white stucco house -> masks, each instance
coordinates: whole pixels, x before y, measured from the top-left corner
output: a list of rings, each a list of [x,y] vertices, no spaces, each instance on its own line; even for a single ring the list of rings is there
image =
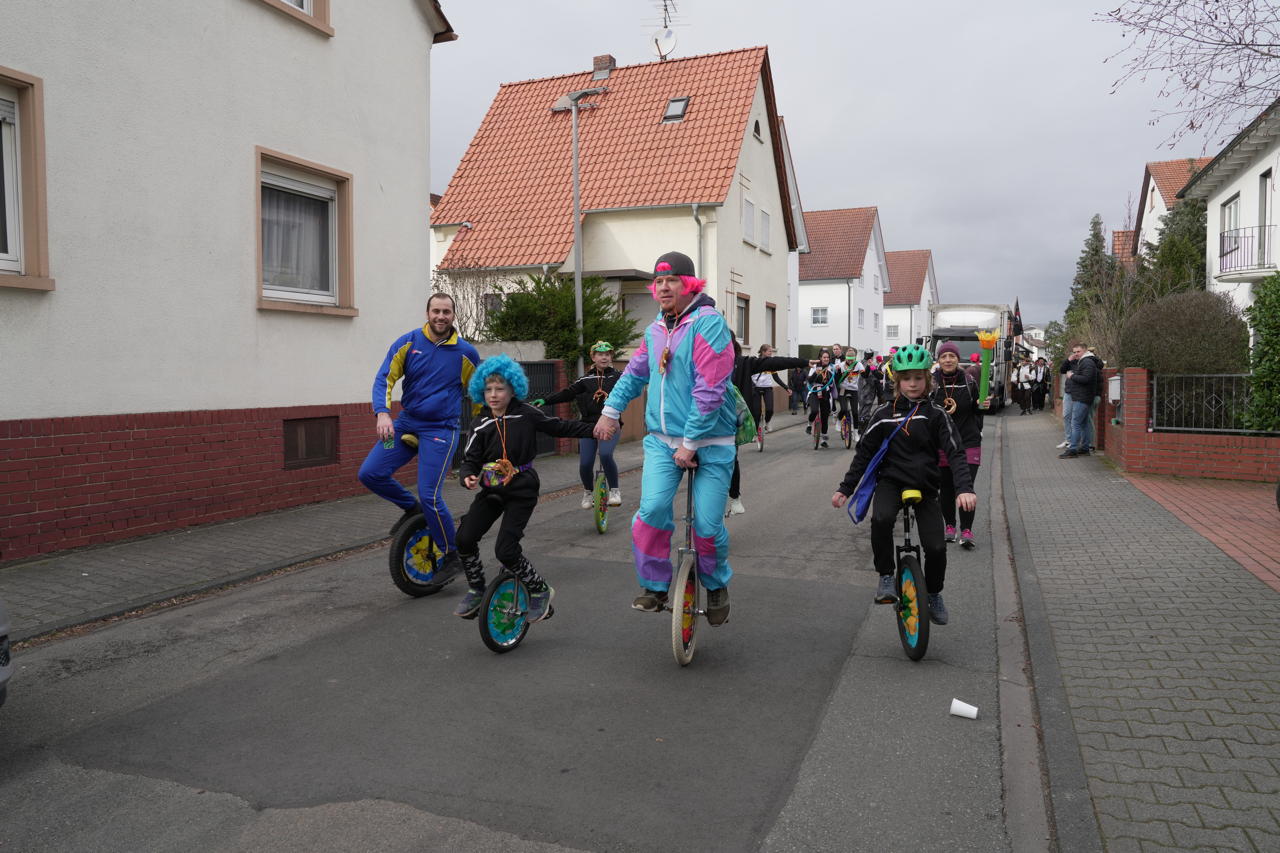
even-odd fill
[[[916,343],[917,338],[930,334],[929,323],[929,306],[940,302],[938,287],[931,250],[888,251],[886,257],[891,288],[884,296],[885,349]]]
[[[372,442],[371,379],[391,340],[421,322],[431,274],[428,236],[430,59],[432,46],[456,38],[437,0],[387,0],[371,11],[343,0],[238,0],[208,4],[136,0],[87,17],[81,5],[7,2],[0,16],[0,186],[0,457],[18,453],[33,490],[0,508],[0,559],[359,492],[353,473]],[[51,483],[61,483],[58,497],[32,498]]]
[[[784,352],[792,349],[787,318],[792,307],[788,281],[789,257],[803,244],[794,174],[775,102],[767,48],[760,47],[621,67],[610,54],[595,56],[592,71],[502,85],[436,208],[432,226],[441,284],[481,302],[491,297],[483,290],[527,274],[574,273],[571,113],[552,108],[565,94],[598,87],[603,90],[580,99],[579,132],[583,275],[601,277],[641,328],[656,312],[648,287],[655,258],[673,249],[689,255],[745,348],[771,343]]]
[[[1280,100],[1277,100],[1245,128],[1192,178],[1178,194],[1183,197],[1205,199],[1207,208],[1207,278],[1209,290],[1227,294],[1242,311],[1254,303],[1253,285],[1277,272],[1276,231],[1276,179],[1280,172]]]
[[[1122,246],[1113,240],[1113,253],[1121,258],[1123,249],[1129,255],[1135,257],[1141,255],[1148,243],[1156,244],[1164,217],[1177,204],[1179,191],[1213,158],[1184,158],[1146,163],[1131,237],[1124,241]]]
[[[874,207],[804,211],[804,221],[810,251],[799,256],[799,331],[801,344],[824,346],[836,343],[879,352],[884,351],[884,298],[890,282],[878,209]]]

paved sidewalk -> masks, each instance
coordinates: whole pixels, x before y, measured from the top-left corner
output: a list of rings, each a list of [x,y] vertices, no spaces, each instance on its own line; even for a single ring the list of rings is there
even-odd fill
[[[234,521],[206,525],[94,548],[64,552],[0,567],[0,598],[5,601],[14,624],[14,642],[120,614],[171,598],[238,582],[292,565],[382,541],[401,512],[377,496],[365,495],[272,512]],[[544,497],[565,490],[579,490],[577,453],[539,458],[537,464]],[[640,441],[620,444],[614,455],[622,474],[623,510],[630,516],[639,487],[638,478],[624,476],[641,468],[643,453]],[[445,488],[446,501],[457,519],[473,497],[454,481]],[[791,416],[784,409],[774,416],[774,431],[804,424],[802,415]]]
[[[1280,851],[1280,618],[1280,594],[1099,457],[1057,460],[1061,428],[1058,419],[1006,417],[1006,506],[1011,525],[1025,530],[1025,540],[1014,544],[1051,779],[1064,779],[1069,790],[1073,766],[1082,771],[1088,803],[1053,794],[1062,849],[1098,849],[1098,833],[1109,852],[1200,849]],[[1245,523],[1255,520],[1242,511],[1214,518],[1223,535],[1247,537]],[[1065,697],[1061,715],[1053,704],[1056,694]],[[1073,836],[1062,837],[1064,817]],[[1063,746],[1073,733],[1076,749]],[[1036,647],[1052,651],[1037,658]]]

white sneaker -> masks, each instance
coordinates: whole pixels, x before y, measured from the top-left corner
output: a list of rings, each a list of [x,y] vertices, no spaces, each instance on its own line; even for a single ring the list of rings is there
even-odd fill
[[[1064,441],[1056,445],[1056,449],[1062,449],[1068,447],[1069,443],[1070,442]]]
[[[728,510],[726,514],[728,516],[737,515],[745,513],[745,507],[740,499],[730,499]]]
[[[770,424],[766,423],[764,426],[764,431],[765,433],[769,433],[771,432],[771,428]]]
[[[609,490],[609,494],[607,502],[608,506],[620,506],[622,502],[620,491],[617,487]]]
[[[581,501],[580,506],[583,510],[592,509],[594,503],[593,496],[593,492],[584,490]]]

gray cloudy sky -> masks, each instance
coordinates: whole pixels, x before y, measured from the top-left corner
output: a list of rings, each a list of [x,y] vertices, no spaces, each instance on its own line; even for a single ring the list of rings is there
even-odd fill
[[[1108,2],[1000,0],[855,4],[751,0],[679,0],[677,57],[764,44],[769,47],[779,111],[785,116],[805,210],[878,205],[888,250],[932,248],[943,302],[1020,301],[1026,323],[1060,319],[1091,214],[1101,213],[1107,233],[1125,227],[1128,201],[1136,205],[1145,161],[1202,155],[1203,140],[1190,138],[1171,151],[1164,144],[1172,126],[1150,126],[1159,80],[1109,93],[1120,67],[1102,60],[1123,45],[1119,28],[1093,20]],[[654,0],[442,0],[444,10],[460,39],[432,50],[432,173],[437,193],[444,190],[500,83],[588,70],[595,54],[612,53],[622,66],[653,60],[645,41],[661,17]]]

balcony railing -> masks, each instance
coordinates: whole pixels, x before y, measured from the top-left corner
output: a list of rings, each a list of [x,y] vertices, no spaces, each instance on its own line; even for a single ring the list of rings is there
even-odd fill
[[[1273,247],[1276,225],[1268,225],[1229,230],[1220,234],[1219,261],[1219,274],[1259,269],[1274,269],[1276,265]]]

